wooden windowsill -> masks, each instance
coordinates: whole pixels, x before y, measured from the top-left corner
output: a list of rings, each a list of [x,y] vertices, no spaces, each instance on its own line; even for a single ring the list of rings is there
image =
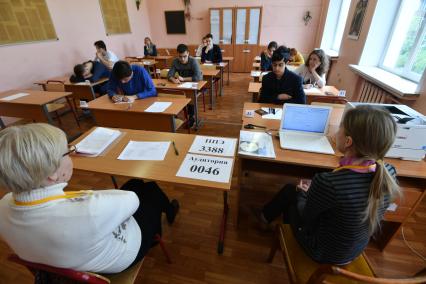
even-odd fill
[[[374,66],[362,66],[349,64],[349,68],[357,74],[367,80],[374,83],[393,95],[400,98],[409,99],[416,99],[420,95],[417,89],[417,84],[394,74]]]

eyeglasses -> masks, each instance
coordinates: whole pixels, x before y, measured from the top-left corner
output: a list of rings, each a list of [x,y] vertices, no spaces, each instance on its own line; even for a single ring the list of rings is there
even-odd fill
[[[76,152],[77,150],[76,146],[74,145],[69,145],[68,148],[69,150],[65,153],[63,154],[63,158],[64,157],[71,154]]]

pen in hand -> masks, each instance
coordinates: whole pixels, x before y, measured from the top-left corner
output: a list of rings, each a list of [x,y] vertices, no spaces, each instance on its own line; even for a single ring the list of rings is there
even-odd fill
[[[178,156],[179,154],[179,153],[174,141],[172,141],[173,149],[174,147],[175,155]]]

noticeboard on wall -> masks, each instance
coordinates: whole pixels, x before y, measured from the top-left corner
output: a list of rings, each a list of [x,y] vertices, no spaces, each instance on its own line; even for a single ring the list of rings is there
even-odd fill
[[[29,1],[23,0],[0,0],[0,45],[4,45],[51,40],[57,40],[56,32],[45,0],[33,0]]]
[[[103,17],[104,24],[106,32],[106,35],[121,34],[127,33],[131,33],[128,14],[126,3],[126,0],[99,0]]]
[[[167,34],[185,34],[186,32],[184,11],[180,11],[165,11],[165,15],[166,23]]]

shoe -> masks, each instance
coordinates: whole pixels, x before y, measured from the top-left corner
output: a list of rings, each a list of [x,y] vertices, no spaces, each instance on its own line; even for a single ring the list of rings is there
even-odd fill
[[[256,227],[261,231],[266,232],[273,231],[273,228],[269,222],[268,224],[268,222],[263,215],[262,210],[261,208],[252,206],[251,205],[250,209],[252,213],[256,220]]]
[[[179,211],[180,206],[178,201],[175,199],[173,199],[170,203],[173,208],[173,213],[172,215],[168,214],[166,214],[167,220],[170,226],[171,225],[174,223],[175,218]]]
[[[189,119],[188,123],[188,127],[191,128],[192,128],[195,122],[195,120],[193,116],[192,115]]]

